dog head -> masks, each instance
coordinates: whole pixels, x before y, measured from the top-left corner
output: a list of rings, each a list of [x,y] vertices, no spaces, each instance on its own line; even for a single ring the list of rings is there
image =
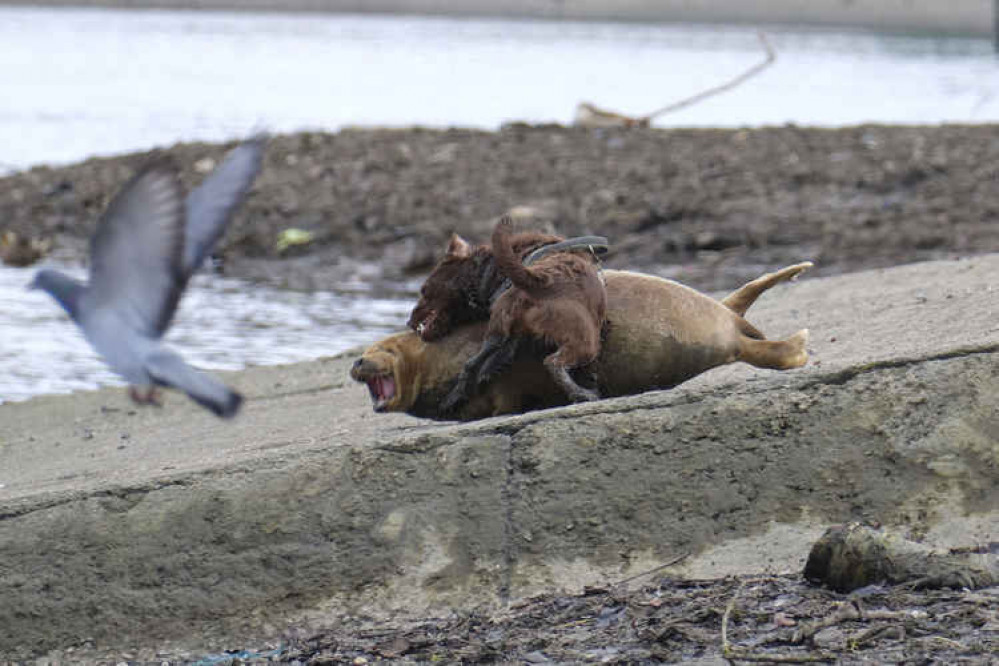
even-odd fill
[[[496,270],[492,257],[492,249],[486,245],[475,246],[454,233],[450,239],[444,256],[424,282],[418,302],[410,316],[408,326],[417,332],[424,341],[438,340],[465,323],[476,321],[486,321],[489,317],[491,290],[502,282],[503,276]],[[561,241],[563,237],[537,232],[523,232],[514,234],[510,241],[513,252],[521,257],[540,246]]]
[[[456,234],[452,234],[444,256],[428,277],[421,288],[420,297],[409,318],[408,326],[417,332],[424,341],[432,341],[440,339],[462,323],[476,319],[476,304],[474,300],[477,294],[479,275],[483,262],[475,258],[489,255],[489,250],[483,246],[477,248]]]
[[[402,412],[408,410],[416,399],[413,372],[423,344],[419,337],[410,332],[403,332],[388,337],[369,346],[351,368],[350,375],[354,380],[367,385],[375,412]]]

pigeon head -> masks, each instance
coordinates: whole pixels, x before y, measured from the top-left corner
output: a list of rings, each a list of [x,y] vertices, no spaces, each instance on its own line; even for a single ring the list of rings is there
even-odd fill
[[[85,288],[81,282],[58,271],[50,269],[44,269],[37,272],[34,279],[28,284],[27,289],[41,289],[50,294],[64,309],[75,320],[78,309],[79,300]]]

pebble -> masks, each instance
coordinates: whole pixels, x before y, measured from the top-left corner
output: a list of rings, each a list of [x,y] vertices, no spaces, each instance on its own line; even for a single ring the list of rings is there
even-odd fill
[[[817,647],[829,649],[839,649],[846,647],[846,636],[844,630],[834,627],[827,627],[814,635],[813,642]]]

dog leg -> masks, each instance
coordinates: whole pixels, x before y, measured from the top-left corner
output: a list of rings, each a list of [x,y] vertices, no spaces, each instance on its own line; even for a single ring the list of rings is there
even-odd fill
[[[497,375],[509,369],[512,365],[520,346],[520,338],[507,338],[497,350],[487,359],[483,363],[477,374],[477,384],[481,385],[489,382]]]
[[[766,274],[744,285],[721,301],[724,305],[741,316],[749,309],[761,294],[781,282],[793,279],[802,272],[813,266],[812,262],[805,262],[790,266],[775,272]]]
[[[808,336],[808,329],[803,329],[785,340],[779,341],[756,340],[746,337],[740,338],[738,359],[757,367],[781,370],[796,368],[806,365],[808,358],[806,347]]]
[[[502,346],[505,338],[498,336],[490,336],[485,340],[477,353],[468,360],[441,404],[441,411],[445,414],[453,413],[467,402],[472,395],[476,383],[472,380],[477,377],[479,370]]]
[[[572,402],[585,402],[599,399],[599,394],[596,390],[586,389],[575,382],[570,375],[568,367],[563,364],[560,350],[545,358],[543,362],[549,372],[556,383],[565,393]]]

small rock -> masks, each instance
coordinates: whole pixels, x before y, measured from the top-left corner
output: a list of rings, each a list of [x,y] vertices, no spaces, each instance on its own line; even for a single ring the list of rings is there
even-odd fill
[[[204,174],[210,172],[215,168],[216,164],[215,160],[209,157],[205,157],[196,161],[193,166],[194,170],[199,173]]]
[[[828,627],[814,634],[813,641],[817,647],[829,649],[841,649],[846,647],[846,636],[844,631],[836,627]]]
[[[779,612],[774,614],[773,622],[776,627],[787,627],[796,626],[797,622],[792,618],[791,618],[784,613]]]

